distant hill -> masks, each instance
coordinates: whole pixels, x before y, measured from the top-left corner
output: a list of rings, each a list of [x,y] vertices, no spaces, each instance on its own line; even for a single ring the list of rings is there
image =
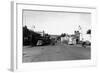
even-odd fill
[[[61,35],[51,35],[50,34],[51,38],[55,38]]]

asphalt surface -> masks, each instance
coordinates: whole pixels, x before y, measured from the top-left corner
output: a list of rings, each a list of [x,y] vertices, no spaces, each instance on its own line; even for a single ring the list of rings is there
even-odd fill
[[[92,58],[91,57],[91,48],[88,46],[85,48],[79,45],[70,45],[61,44],[52,46],[51,45],[49,46],[40,46],[34,47],[24,46],[23,49],[23,61],[24,63],[29,62],[37,62],[52,61],[56,61],[71,60],[84,60]]]

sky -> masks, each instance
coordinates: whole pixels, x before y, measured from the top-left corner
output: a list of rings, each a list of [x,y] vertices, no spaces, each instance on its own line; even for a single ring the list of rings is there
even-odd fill
[[[86,34],[86,31],[89,29],[91,29],[91,14],[89,13],[82,13],[66,12],[62,12],[46,11],[36,11],[28,10],[24,10],[23,13],[23,26],[24,26],[26,25],[29,29],[37,31],[43,31],[43,29],[46,33],[51,34],[60,35],[61,33],[74,34],[74,31],[79,29],[79,24],[80,26],[82,30],[81,29],[82,34]]]

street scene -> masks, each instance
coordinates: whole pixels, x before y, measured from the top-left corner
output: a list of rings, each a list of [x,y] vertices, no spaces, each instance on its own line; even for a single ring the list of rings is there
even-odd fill
[[[87,13],[82,13],[60,12],[41,11],[24,10],[23,13],[23,42],[22,59],[23,63],[36,62],[54,61],[64,61],[71,60],[69,61],[78,60],[86,60],[91,59],[91,14]]]

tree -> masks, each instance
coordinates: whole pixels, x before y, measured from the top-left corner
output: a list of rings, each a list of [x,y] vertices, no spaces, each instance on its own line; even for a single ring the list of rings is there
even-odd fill
[[[29,28],[28,30],[27,26],[24,26],[23,29],[23,35],[24,37],[28,37],[28,36],[30,33]]]
[[[61,37],[65,37],[66,35],[66,33],[63,33],[62,32]]]
[[[87,34],[91,34],[91,30],[89,29],[87,32]]]

